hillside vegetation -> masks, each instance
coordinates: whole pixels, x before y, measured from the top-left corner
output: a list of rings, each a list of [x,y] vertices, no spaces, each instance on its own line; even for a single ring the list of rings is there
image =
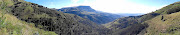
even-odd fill
[[[106,13],[96,12],[96,11],[88,7],[88,6],[84,8],[84,6],[81,6],[77,8],[76,7],[64,9],[60,9],[61,11],[54,10],[34,3],[23,1],[25,0],[0,0],[0,35],[180,35],[180,2],[176,2],[154,12],[138,16],[133,16],[125,17],[117,19],[116,20],[112,18],[113,16],[109,16],[113,14],[107,15],[104,14],[108,14]],[[107,20],[110,19],[115,20],[111,22],[109,21],[103,21],[105,19]],[[107,24],[102,24],[105,26],[98,25],[97,23],[107,23]],[[99,20],[104,19],[101,21],[99,21]],[[101,16],[104,15],[106,15],[105,16]],[[100,18],[103,17],[105,17],[104,18]],[[106,22],[110,22],[110,23],[109,23]],[[116,16],[118,15],[114,15]],[[90,12],[87,12],[88,11]],[[63,13],[64,12],[66,13]],[[91,19],[93,20],[90,20]],[[96,21],[98,22],[95,22]]]
[[[180,15],[179,17],[180,13],[180,12],[175,13],[171,14],[166,15],[168,14],[164,15],[160,15],[150,20],[143,22],[146,23],[150,26],[146,28],[147,32],[146,31],[146,35],[166,35],[164,34],[169,35],[179,35],[180,33],[180,20],[179,22],[180,19]]]
[[[114,21],[114,20],[118,18],[123,17],[123,16],[115,14],[107,13],[99,11],[97,11],[93,9],[89,6],[77,6],[75,7],[69,7],[58,9],[57,10],[61,12],[73,14],[77,15],[85,19],[91,20],[92,21],[98,24],[103,24]]]
[[[0,17],[0,34],[3,35],[28,35],[26,34],[31,35],[58,35],[54,32],[50,31],[46,31],[42,29],[36,28],[33,23],[28,23],[24,21],[22,21],[18,19],[14,16],[7,13],[11,10],[7,7],[12,6],[13,2],[8,2],[11,0],[0,0],[0,6],[1,4],[0,9],[0,14],[1,12]]]
[[[161,35],[165,34],[169,34],[170,35],[175,34],[175,35],[179,34],[179,27],[180,25],[176,22],[179,22],[179,17],[175,15],[179,15],[180,7],[179,9],[180,2],[176,2],[174,3],[164,7],[163,8],[158,10],[154,12],[143,15],[137,16],[132,16],[121,18],[118,19],[114,21],[107,24],[104,24],[105,27],[115,31],[112,32],[116,32],[113,34],[121,34],[121,33],[125,35],[126,33],[126,35],[135,34],[139,34],[143,35],[141,34],[145,35],[143,34],[148,35],[156,35],[163,34]],[[132,29],[134,30],[131,30]],[[118,31],[119,30],[121,31]],[[135,33],[132,33],[133,32]]]
[[[103,30],[106,30],[106,28],[99,25],[97,25],[95,23],[89,20],[86,19],[84,19],[76,15],[73,15],[73,14],[67,14],[67,13],[63,13],[58,11],[60,11],[53,10],[46,7],[43,7],[43,6],[34,3],[27,2],[22,0],[0,0],[4,2],[1,2],[1,5],[4,5],[3,3],[7,4],[7,5],[5,5],[5,7],[4,6],[1,6],[3,10],[2,11],[4,11],[4,10],[8,12],[6,12],[8,15],[11,15],[12,17],[13,18],[14,15],[14,18],[17,18],[17,20],[19,20],[19,21],[11,20],[12,22],[18,22],[21,23],[21,22],[19,22],[19,21],[23,21],[24,22],[24,24],[27,24],[27,25],[20,26],[20,28],[17,26],[10,25],[8,27],[14,26],[13,27],[18,27],[18,28],[15,28],[15,29],[21,30],[21,27],[28,26],[28,25],[33,24],[32,26],[30,26],[30,28],[36,28],[36,29],[45,30],[45,32],[47,31],[47,33],[51,34],[52,31],[52,35],[54,34],[58,34],[58,35],[86,35],[87,34],[97,35],[101,33],[106,33],[106,31],[103,31]],[[43,31],[38,33],[46,34],[46,33],[42,33]],[[8,17],[8,19],[11,18],[11,17]],[[10,21],[10,20],[7,20],[7,21]],[[48,32],[48,31],[51,31],[51,32]],[[36,30],[39,31],[39,30]],[[35,25],[33,26],[33,25]],[[25,30],[25,31],[27,31]],[[28,30],[28,29],[27,29]],[[33,29],[34,30],[34,29]],[[35,31],[36,32],[36,31]],[[54,33],[55,32],[55,33]]]

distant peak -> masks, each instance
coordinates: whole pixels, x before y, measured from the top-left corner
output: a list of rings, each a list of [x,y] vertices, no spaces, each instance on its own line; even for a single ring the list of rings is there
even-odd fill
[[[90,6],[77,6],[77,8],[81,8],[92,9]]]
[[[92,12],[93,12],[97,11],[93,9],[89,6],[73,6],[75,7],[70,7],[60,8],[62,9],[73,8],[71,9],[75,8],[76,10],[76,8],[80,10]]]
[[[81,5],[80,6],[76,6],[68,7],[62,7],[65,8],[87,8],[85,9],[89,8],[87,9],[93,9],[89,6]]]

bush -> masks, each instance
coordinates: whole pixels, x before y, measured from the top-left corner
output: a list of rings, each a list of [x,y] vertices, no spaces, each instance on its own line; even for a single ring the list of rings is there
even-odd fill
[[[0,17],[0,28],[5,26],[5,22],[4,24],[6,18]]]

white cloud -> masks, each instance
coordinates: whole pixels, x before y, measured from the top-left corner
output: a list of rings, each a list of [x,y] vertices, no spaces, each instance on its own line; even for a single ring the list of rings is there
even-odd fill
[[[85,0],[84,3],[78,3],[80,4],[76,3],[72,4],[67,7],[72,6],[84,5],[88,5],[97,10],[98,10],[111,13],[148,13],[156,10],[162,7],[157,7],[144,5],[130,2],[126,0],[93,0],[95,1],[89,0]],[[88,1],[88,2],[87,3],[87,1]],[[90,1],[92,2],[89,2]]]

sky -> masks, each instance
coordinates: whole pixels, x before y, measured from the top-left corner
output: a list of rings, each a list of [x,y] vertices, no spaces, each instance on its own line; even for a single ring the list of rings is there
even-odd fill
[[[24,0],[26,1],[34,3],[45,6],[45,7],[52,8],[60,9],[61,8],[67,7],[80,6],[80,5],[83,6],[81,5],[89,6],[96,10],[110,13],[145,13],[143,14],[148,13],[149,13],[159,9],[163,7],[173,3],[176,2],[180,1],[180,0]]]

